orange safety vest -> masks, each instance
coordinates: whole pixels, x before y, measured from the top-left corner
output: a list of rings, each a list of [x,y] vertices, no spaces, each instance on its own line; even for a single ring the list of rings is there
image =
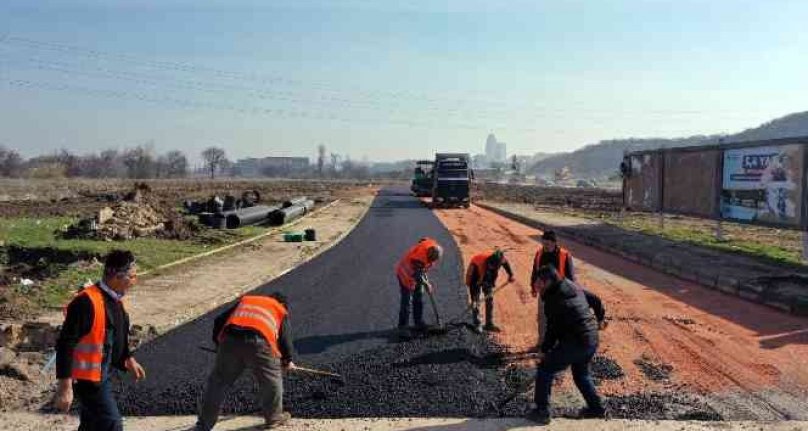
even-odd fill
[[[433,263],[428,260],[427,255],[430,248],[438,246],[438,242],[433,239],[427,237],[422,239],[414,246],[410,248],[404,257],[400,260],[396,266],[396,273],[399,280],[408,290],[414,290],[416,281],[414,277],[415,269],[413,262],[418,262],[422,264],[425,271],[430,269]]]
[[[562,279],[567,278],[566,269],[566,263],[569,253],[564,247],[557,246],[559,251],[559,262],[556,268],[559,275]],[[539,269],[540,265],[541,256],[543,253],[543,246],[540,245],[534,259],[534,267]]]
[[[98,285],[94,284],[86,286],[75,296],[73,300],[85,294],[91,301],[93,312],[93,320],[90,331],[80,338],[73,351],[71,377],[75,380],[83,380],[97,383],[101,381],[102,375],[103,352],[106,333],[106,313],[103,293]]]
[[[493,250],[488,252],[481,253],[472,257],[468,268],[466,274],[466,285],[471,287],[472,277],[475,271],[479,271],[478,280],[482,280],[486,265],[486,261],[494,254]]]
[[[266,340],[272,351],[275,356],[280,357],[281,353],[278,344],[282,323],[288,312],[286,308],[280,302],[273,298],[265,296],[245,295],[240,300],[238,304],[224,325],[218,337],[220,343],[224,337],[224,329],[231,325],[254,330],[261,334]]]

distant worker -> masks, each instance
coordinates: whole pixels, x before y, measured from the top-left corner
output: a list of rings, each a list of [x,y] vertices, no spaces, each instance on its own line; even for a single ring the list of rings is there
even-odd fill
[[[527,417],[541,424],[550,424],[550,405],[549,401],[553,380],[557,373],[571,367],[574,383],[585,399],[588,407],[580,412],[580,416],[588,418],[605,418],[605,410],[591,378],[589,367],[598,347],[598,322],[595,315],[603,316],[602,304],[598,299],[601,309],[593,312],[583,290],[568,279],[562,278],[552,265],[544,265],[537,272],[537,290],[533,293],[541,295],[542,303],[547,320],[547,330],[540,347],[543,356],[537,368],[535,391],[536,407]]]
[[[413,310],[413,318],[416,329],[422,329],[426,326],[423,319],[423,299],[424,289],[428,289],[431,293],[433,288],[428,279],[427,273],[443,255],[443,249],[434,239],[425,237],[407,251],[405,255],[398,263],[395,270],[400,289],[400,303],[398,327],[399,335],[409,335],[408,327],[411,302]]]
[[[472,319],[474,332],[482,333],[483,329],[490,332],[499,332],[500,328],[495,325],[493,320],[494,308],[494,302],[493,293],[499,273],[500,268],[504,268],[508,275],[508,282],[514,282],[514,275],[509,263],[500,249],[481,253],[472,257],[466,273],[466,283],[468,287],[472,304]],[[486,322],[484,328],[481,322],[480,315],[480,298],[481,292],[485,298],[485,316]]]
[[[245,368],[250,368],[259,384],[262,409],[266,427],[271,428],[284,425],[292,416],[283,410],[283,370],[292,370],[296,367],[293,362],[294,349],[287,302],[281,293],[273,293],[267,296],[261,295],[246,295],[241,297],[237,303],[218,316],[214,321],[213,340],[218,346],[214,368],[209,377],[203,399],[201,403],[196,427],[196,431],[207,431],[212,429],[217,421],[221,405],[227,391],[243,372]]]
[[[58,382],[55,405],[61,411],[68,412],[75,395],[80,405],[80,430],[123,431],[122,418],[113,395],[110,379],[115,369],[132,373],[137,381],[146,377],[145,371],[132,355],[129,349],[129,317],[121,300],[137,280],[135,258],[130,251],[114,250],[107,254],[101,280],[80,290],[66,307],[65,318],[56,346],[56,370]]]

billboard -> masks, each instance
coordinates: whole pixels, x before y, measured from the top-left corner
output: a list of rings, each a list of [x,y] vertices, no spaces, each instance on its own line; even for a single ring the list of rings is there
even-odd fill
[[[799,226],[801,221],[803,152],[805,144],[791,144],[725,149],[723,160],[723,175],[721,197],[721,214],[723,218],[766,224],[772,224],[792,226]]]
[[[694,151],[669,151],[664,153],[663,196],[663,210],[667,212],[676,213],[708,218],[715,218],[718,214],[718,190],[721,153],[717,148]]]
[[[641,154],[634,154],[630,156],[630,172],[626,180],[625,194],[627,206],[635,210],[648,211],[657,211],[660,207],[660,178],[661,157],[660,153],[653,153],[649,152]]]

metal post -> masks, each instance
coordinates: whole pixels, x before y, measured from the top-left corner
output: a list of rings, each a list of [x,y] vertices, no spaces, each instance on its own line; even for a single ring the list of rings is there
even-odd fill
[[[664,230],[664,212],[660,211],[659,210],[658,215],[659,229],[662,230]]]
[[[716,221],[716,227],[715,234],[716,240],[720,242],[724,241],[723,232],[723,225],[722,221],[719,217]]]
[[[808,263],[808,230],[803,230],[802,233],[802,257],[803,263]]]

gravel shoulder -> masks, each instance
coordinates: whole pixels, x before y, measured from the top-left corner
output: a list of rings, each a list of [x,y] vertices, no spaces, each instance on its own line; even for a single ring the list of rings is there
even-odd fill
[[[589,420],[555,420],[549,427],[537,427],[522,419],[408,418],[360,418],[356,419],[294,419],[280,430],[334,431],[355,430],[378,431],[527,431],[537,430],[560,431],[575,431],[583,429],[606,431],[798,431],[808,430],[808,422],[731,422],[713,423],[707,422],[611,420],[607,421]],[[0,425],[0,431],[37,431],[45,429],[52,431],[75,430],[78,425],[78,418],[55,415],[40,415],[25,413],[14,413],[5,416]],[[191,430],[196,417],[188,416],[157,417],[130,417],[125,419],[125,428],[143,431]],[[216,429],[223,431],[261,430],[262,419],[254,416],[228,416],[221,419]]]

